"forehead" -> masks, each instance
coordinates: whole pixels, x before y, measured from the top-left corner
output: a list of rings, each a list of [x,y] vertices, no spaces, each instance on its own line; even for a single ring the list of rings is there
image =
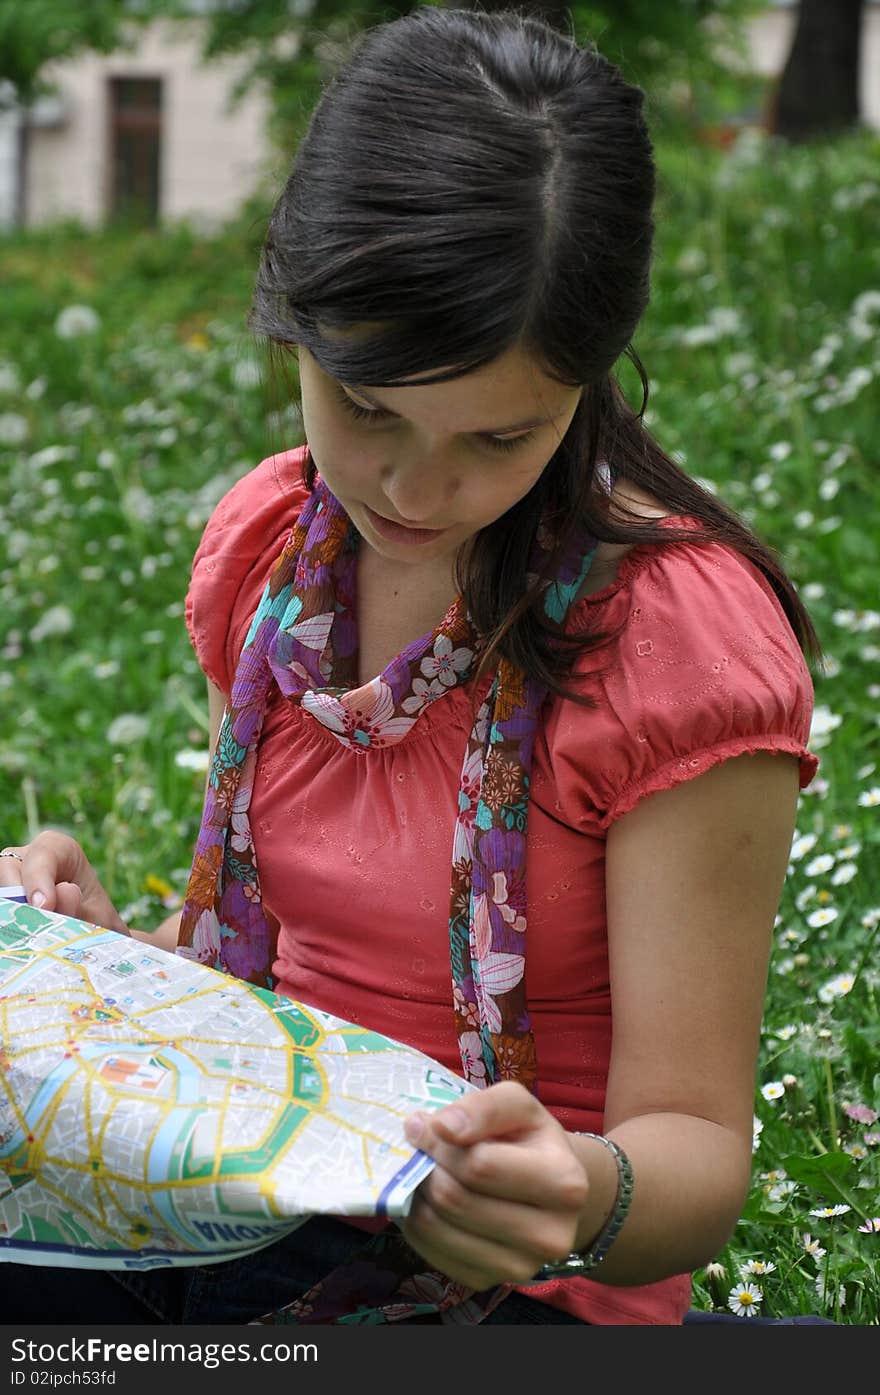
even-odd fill
[[[434,410],[470,414],[475,411],[482,415],[496,413],[522,415],[524,407],[533,412],[539,410],[552,415],[558,414],[579,395],[580,389],[563,384],[549,375],[538,361],[516,345],[491,362],[467,373],[438,382],[428,381],[430,374],[418,374],[397,386],[372,388],[368,382],[352,386],[355,391],[360,387],[376,393],[391,410],[396,410],[396,403],[403,411],[405,403],[408,410]]]

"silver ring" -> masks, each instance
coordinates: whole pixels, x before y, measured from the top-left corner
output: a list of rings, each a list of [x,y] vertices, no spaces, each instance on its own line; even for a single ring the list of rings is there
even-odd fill
[[[22,855],[10,848],[7,848],[0,851],[0,857],[11,857],[21,862],[23,861]]]

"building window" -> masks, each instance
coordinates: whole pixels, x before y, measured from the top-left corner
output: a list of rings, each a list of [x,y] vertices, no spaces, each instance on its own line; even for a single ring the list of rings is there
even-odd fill
[[[110,78],[110,175],[109,216],[146,224],[156,224],[159,214],[159,192],[162,86],[161,79],[134,77]]]

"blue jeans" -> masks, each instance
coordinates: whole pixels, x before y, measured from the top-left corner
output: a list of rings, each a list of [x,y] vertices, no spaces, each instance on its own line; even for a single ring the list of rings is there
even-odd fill
[[[292,1301],[363,1245],[366,1235],[348,1224],[327,1218],[316,1218],[265,1249],[224,1263],[163,1268],[140,1272],[61,1268],[0,1263],[0,1310],[5,1324],[113,1324],[228,1325],[244,1324]],[[586,1325],[568,1313],[513,1292],[484,1321],[484,1325]],[[758,1324],[825,1324],[829,1320],[809,1316],[783,1319],[736,1318],[733,1314],[692,1312],[683,1321]],[[432,1316],[410,1319],[407,1324],[436,1322]]]

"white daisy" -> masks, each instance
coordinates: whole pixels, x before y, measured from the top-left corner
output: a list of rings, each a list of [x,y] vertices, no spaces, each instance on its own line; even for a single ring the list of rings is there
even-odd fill
[[[831,870],[835,862],[834,856],[826,853],[813,858],[805,867],[805,874],[810,877],[820,875]]]
[[[177,767],[206,774],[209,766],[209,753],[207,749],[201,750],[185,749],[175,753],[174,762]]]
[[[812,928],[816,928],[824,926],[834,921],[838,915],[837,909],[832,907],[825,907],[812,912],[807,917],[807,924]]]
[[[868,1155],[868,1149],[862,1142],[855,1141],[843,1145],[842,1151],[855,1159],[859,1161],[864,1160]]]
[[[843,973],[830,980],[819,989],[817,995],[820,1001],[827,1004],[839,997],[847,995],[853,988],[855,981],[855,975]]]
[[[790,852],[790,857],[792,861],[798,861],[808,853],[815,845],[817,841],[817,835],[810,833],[802,835],[795,835]]]
[[[815,885],[811,883],[800,892],[795,899],[796,908],[802,912],[809,903],[815,897],[817,889]]]
[[[0,361],[0,392],[12,394],[20,391],[21,383],[19,372],[15,365],[7,361]]]
[[[862,846],[860,842],[851,842],[838,849],[835,855],[838,862],[856,859],[860,854]],[[847,836],[850,831],[846,825],[841,828],[846,828],[847,832],[842,836]]]
[[[818,1298],[828,1307],[838,1306],[844,1308],[846,1300],[846,1292],[843,1285],[839,1285],[835,1295],[835,1285],[827,1280],[825,1274],[820,1271],[817,1275],[815,1281],[815,1287]]]
[[[811,724],[809,743],[813,748],[820,743],[827,744],[826,738],[841,725],[843,719],[841,715],[834,713],[826,705],[819,705],[814,708]]]
[[[784,1168],[777,1168],[760,1174],[760,1179],[767,1183],[774,1184],[783,1180],[788,1176]]]
[[[832,885],[844,885],[849,883],[856,876],[858,869],[856,862],[842,862],[836,869],[831,879]]]
[[[44,612],[31,631],[31,639],[37,644],[47,637],[69,634],[74,628],[75,623],[73,613],[67,606],[57,605]]]
[[[813,797],[821,800],[827,797],[830,787],[830,782],[820,776],[816,776],[808,787],[801,791],[802,796]]]
[[[758,1259],[751,1259],[739,1267],[742,1278],[748,1275],[757,1276],[762,1276],[776,1271],[776,1265],[770,1261],[765,1261]]]
[[[770,1081],[761,1087],[761,1093],[764,1099],[768,1101],[774,1101],[782,1097],[786,1091],[782,1081]]]
[[[743,1317],[755,1315],[763,1298],[763,1291],[752,1283],[746,1282],[732,1288],[728,1297],[728,1307],[736,1316]]]
[[[838,1203],[832,1206],[822,1207],[811,1210],[809,1213],[812,1217],[827,1219],[848,1213],[852,1209],[848,1204]]]
[[[30,428],[27,419],[19,413],[5,412],[0,415],[0,444],[13,446],[20,444],[28,438]]]
[[[769,1200],[774,1202],[783,1201],[795,1194],[797,1190],[797,1184],[794,1180],[788,1179],[773,1185],[769,1185],[764,1189]]]
[[[817,1261],[825,1256],[827,1252],[826,1249],[822,1248],[818,1239],[813,1239],[809,1233],[804,1233],[802,1237],[802,1247],[809,1255]]]
[[[783,1041],[787,1041],[797,1035],[798,1029],[796,1025],[788,1024],[775,1030],[772,1035]]]

